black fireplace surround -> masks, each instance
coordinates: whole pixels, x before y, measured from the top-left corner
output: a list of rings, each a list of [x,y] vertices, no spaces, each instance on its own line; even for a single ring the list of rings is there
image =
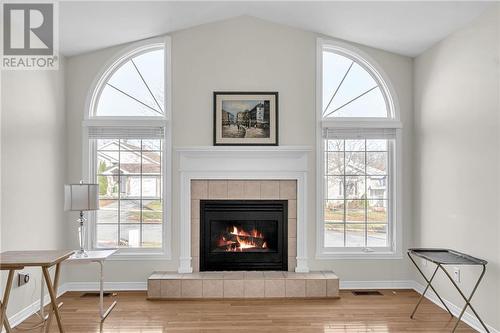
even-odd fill
[[[287,271],[287,210],[288,202],[284,200],[200,200],[200,271],[257,270],[278,270]]]

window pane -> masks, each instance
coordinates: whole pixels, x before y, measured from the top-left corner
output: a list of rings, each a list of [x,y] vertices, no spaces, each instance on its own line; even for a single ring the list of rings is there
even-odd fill
[[[388,246],[387,237],[388,233],[387,228],[388,228],[388,224],[368,224],[367,227],[367,246],[372,247],[384,247]]]
[[[365,152],[346,152],[345,155],[345,171],[346,175],[364,175],[365,173]]]
[[[387,140],[385,139],[369,139],[367,140],[366,141],[366,150],[369,151],[387,151],[388,147],[387,146]]]
[[[142,178],[140,174],[132,176],[120,176],[120,197],[123,199],[139,199],[141,195],[141,178]]]
[[[160,248],[162,243],[162,225],[160,224],[146,224],[148,225],[143,224],[142,227],[142,245],[143,247],[152,248]]]
[[[142,194],[143,198],[151,198],[149,199],[157,198],[161,198],[162,192],[162,177],[160,176],[143,176],[142,179]]]
[[[387,223],[388,221],[387,211],[388,205],[388,200],[368,200],[367,219],[368,223]]]
[[[119,201],[115,200],[99,199],[99,210],[96,211],[97,223],[119,223],[118,212]]]
[[[162,149],[161,144],[161,140],[156,139],[152,139],[150,140],[142,140],[142,150],[147,151],[161,151]]]
[[[329,176],[327,182],[326,199],[343,199],[344,197],[344,177],[340,176]]]
[[[164,112],[164,49],[157,49],[145,52],[138,55],[119,64],[103,86],[97,103],[96,116],[163,116]]]
[[[142,214],[143,222],[144,223],[153,224],[161,224],[163,220],[163,212],[162,201],[160,200],[143,200]]]
[[[120,223],[141,223],[141,211],[140,200],[120,200]]]
[[[160,174],[161,172],[161,152],[146,151],[142,153],[142,172],[146,174]]]
[[[332,117],[368,117],[385,118],[390,117],[387,108],[384,96],[378,82],[374,79],[374,75],[358,63],[340,54],[329,51],[323,51],[322,95],[323,117],[327,118]]]
[[[324,212],[324,216],[325,222],[330,222],[343,223],[344,221],[344,200],[327,200],[325,203]]]
[[[113,150],[118,151],[119,149],[119,140],[115,139],[98,139],[97,142],[97,149],[100,150],[107,150],[105,151]]]
[[[387,152],[366,152],[366,173],[369,175],[386,175],[388,170],[387,169],[387,159],[388,157]]]
[[[365,176],[349,176],[345,177],[345,190],[346,198],[351,199],[361,199],[365,198]]]
[[[365,140],[345,140],[345,151],[364,151],[365,149]]]
[[[349,223],[365,223],[366,219],[366,211],[365,213],[366,200],[350,200],[352,201],[347,201],[346,212],[346,222]]]
[[[120,224],[120,247],[136,248],[140,247],[141,229],[141,224]]]
[[[118,197],[118,177],[110,175],[108,176],[98,176],[97,178],[99,186],[99,195],[101,199],[117,199]]]
[[[123,151],[123,149],[120,153],[120,163],[119,167],[122,174],[141,174],[141,152],[139,151],[129,152],[131,151]]]
[[[346,224],[346,247],[364,247],[365,245],[365,236],[366,228],[365,224]]]
[[[344,225],[342,224],[325,223],[325,229],[324,238],[325,246],[328,247],[344,247]]]
[[[344,149],[344,140],[326,140],[326,142],[325,146],[328,151],[343,151]]]
[[[97,247],[106,248],[113,248],[117,247],[118,233],[118,224],[99,224],[96,226],[97,234],[97,241],[96,243]]]
[[[368,176],[367,179],[367,193],[368,199],[386,199],[388,198],[387,187],[388,181],[388,177],[386,176]]]
[[[343,175],[344,173],[344,153],[342,152],[328,152],[327,155],[327,174],[330,175]]]

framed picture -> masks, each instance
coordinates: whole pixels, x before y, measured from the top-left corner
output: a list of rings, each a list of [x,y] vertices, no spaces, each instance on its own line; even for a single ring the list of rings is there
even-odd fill
[[[214,92],[214,145],[278,145],[278,92]]]

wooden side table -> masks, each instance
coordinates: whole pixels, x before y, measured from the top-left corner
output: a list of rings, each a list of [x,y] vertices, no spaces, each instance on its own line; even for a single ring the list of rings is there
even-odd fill
[[[115,306],[117,302],[115,301],[104,311],[104,298],[103,300],[104,292],[104,274],[103,269],[104,261],[114,254],[118,250],[102,250],[100,251],[86,251],[87,256],[79,256],[75,254],[68,258],[64,263],[83,264],[94,263],[98,263],[100,267],[99,286],[100,284],[100,315],[101,321],[104,321],[109,314]]]
[[[42,271],[47,287],[50,296],[52,308],[51,310],[55,315],[60,333],[64,333],[64,330],[56,301],[60,272],[60,264],[74,253],[72,250],[51,250],[45,251],[9,251],[0,253],[0,270],[9,270],[5,291],[2,302],[0,302],[0,322],[6,329],[8,333],[13,332],[6,316],[6,312],[15,271],[24,269],[24,267],[40,267]],[[54,280],[52,283],[48,269],[55,265],[56,267]]]

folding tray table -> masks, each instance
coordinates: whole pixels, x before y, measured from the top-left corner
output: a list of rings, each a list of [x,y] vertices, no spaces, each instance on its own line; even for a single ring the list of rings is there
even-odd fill
[[[453,315],[443,300],[431,284],[438,270],[441,269],[446,275],[465,301],[466,302],[458,317],[458,319],[452,331],[455,332],[462,317],[468,306],[472,310],[486,332],[490,332],[470,302],[480,283],[486,271],[487,261],[473,257],[469,255],[456,251],[448,249],[432,248],[412,248],[408,250],[408,256],[427,283],[427,285],[422,294],[410,317],[413,318],[425,294],[430,287],[434,292],[449,314],[453,317]],[[452,277],[444,267],[446,265],[469,265],[482,266],[482,271],[469,297],[466,297]],[[412,256],[413,255],[436,264],[436,267],[430,279],[428,279],[419,267]]]

